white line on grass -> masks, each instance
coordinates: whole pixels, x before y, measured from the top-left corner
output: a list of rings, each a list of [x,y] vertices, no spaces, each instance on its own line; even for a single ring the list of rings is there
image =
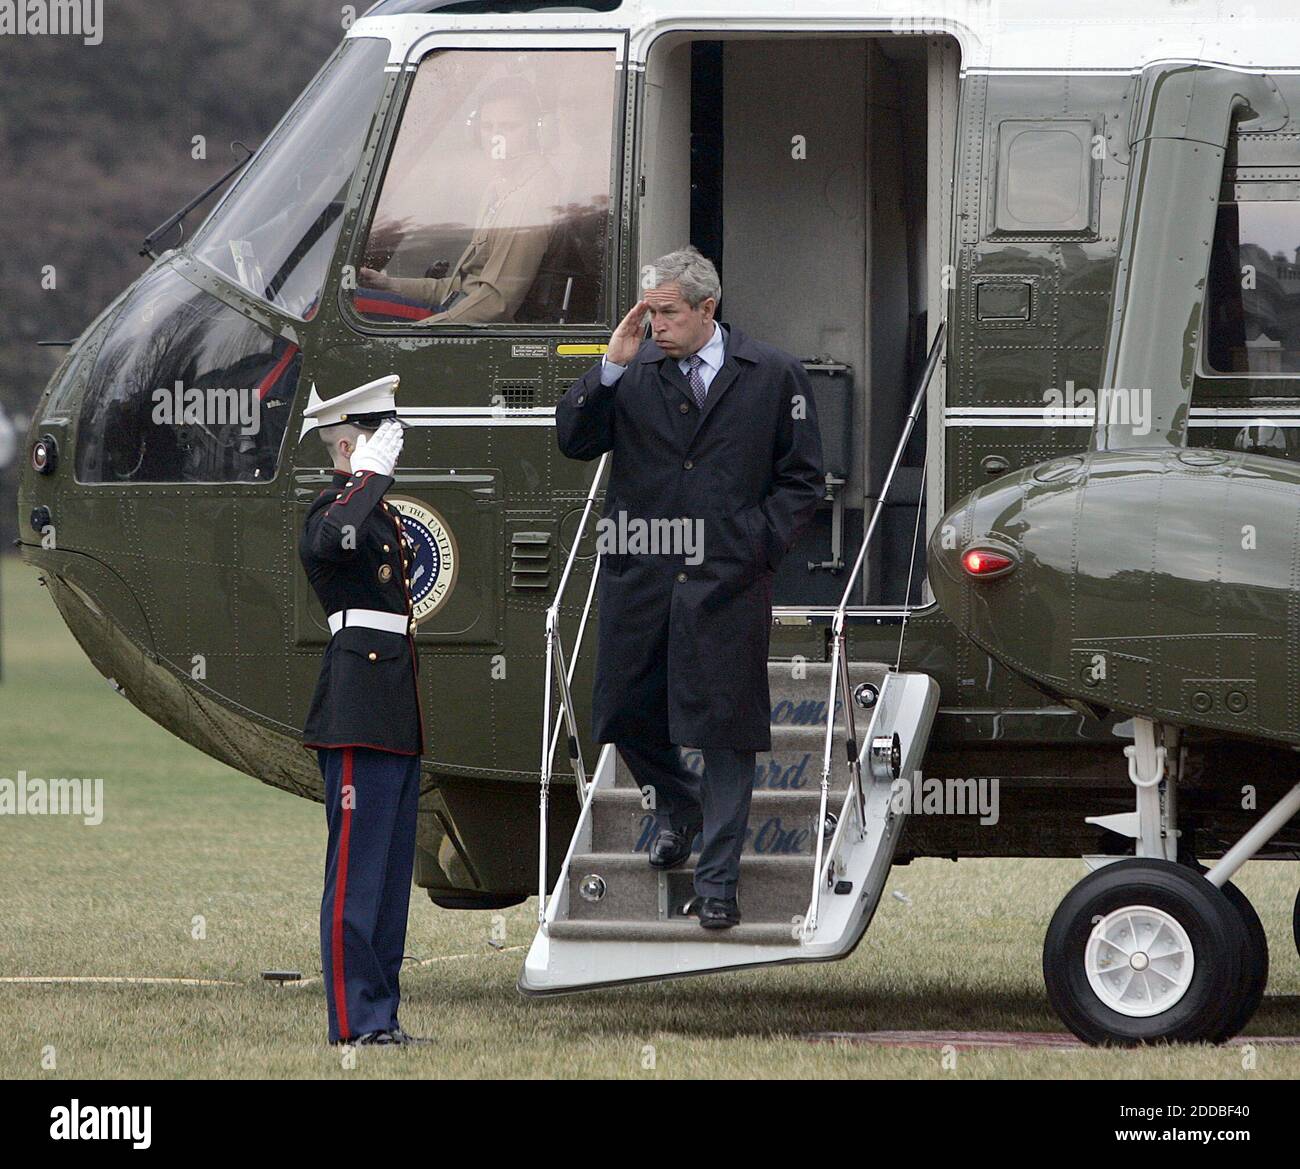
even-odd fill
[[[424,967],[439,963],[471,959],[487,956],[481,952],[441,956],[412,961],[410,967],[404,966],[404,970],[413,967]],[[299,987],[322,982],[323,978],[319,975],[290,982],[284,982],[279,985],[286,987]],[[524,951],[529,947],[515,946],[498,949],[492,948],[492,953],[508,953]]]
[[[228,986],[237,987],[249,984],[237,981],[190,978],[123,976],[11,976],[0,978],[0,984],[27,985],[92,984],[206,986]],[[485,956],[482,952],[441,956],[412,961],[411,966],[424,967],[439,963],[472,959]],[[313,976],[293,981],[288,981],[278,984],[287,987],[299,987],[322,982],[322,977]],[[510,953],[525,950],[524,945],[497,949],[493,948],[493,953]]]

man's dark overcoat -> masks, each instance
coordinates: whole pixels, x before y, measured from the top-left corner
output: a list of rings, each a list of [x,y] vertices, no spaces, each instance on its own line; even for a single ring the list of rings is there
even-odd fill
[[[797,358],[724,325],[728,331],[724,364],[711,384],[701,412],[676,361],[647,340],[615,386],[603,387],[598,363],[570,388],[557,407],[558,442],[565,456],[588,460],[613,451],[600,538],[607,549],[618,532],[629,537],[603,556],[593,716],[595,740],[761,751],[770,750],[770,703],[767,670],[774,570],[809,520],[824,492],[821,442],[809,378]],[[694,553],[685,541],[643,551],[636,544],[638,521],[688,520],[702,541]]]

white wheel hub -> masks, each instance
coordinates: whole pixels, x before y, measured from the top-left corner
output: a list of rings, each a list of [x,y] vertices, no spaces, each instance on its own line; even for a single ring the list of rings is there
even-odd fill
[[[1141,1018],[1157,1015],[1173,1007],[1185,994],[1194,973],[1194,956],[1190,938],[1181,924],[1167,912],[1148,906],[1129,906],[1112,912],[1096,922],[1085,949],[1084,961],[1089,984],[1100,1000],[1109,1008],[1128,1017]]]

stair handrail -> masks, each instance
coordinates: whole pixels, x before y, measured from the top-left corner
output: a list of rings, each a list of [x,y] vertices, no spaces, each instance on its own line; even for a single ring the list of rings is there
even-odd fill
[[[866,833],[865,796],[862,785],[859,751],[847,657],[845,631],[848,607],[906,447],[910,440],[934,376],[942,361],[947,326],[944,320],[937,328],[922,376],[852,570],[832,622],[832,657],[826,715],[826,729],[820,789],[820,810],[816,825],[817,841],[811,900],[804,919],[802,935],[805,941],[810,940],[817,928],[821,891],[836,850],[826,847],[826,826],[833,747],[836,693],[839,689],[846,720],[846,751],[851,780],[843,808],[848,809],[850,799],[856,799],[859,839]],[[839,838],[841,826],[837,824],[835,840]],[[911,603],[909,597],[904,599],[904,607]]]
[[[600,556],[596,557],[577,633],[572,660],[566,661],[560,630],[561,607],[610,457],[607,451],[601,457],[587,495],[582,516],[561,578],[545,619],[545,685],[540,768],[539,839],[539,922],[544,928],[548,899],[547,875],[549,800],[554,761],[562,726],[568,731],[568,753],[573,766],[579,802],[584,808],[590,795],[572,699],[571,687],[584,639],[600,573]],[[561,700],[560,716],[552,723],[554,691],[558,683]]]

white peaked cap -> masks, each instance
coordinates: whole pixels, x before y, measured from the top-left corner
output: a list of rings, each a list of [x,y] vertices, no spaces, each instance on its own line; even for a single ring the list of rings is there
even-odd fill
[[[377,424],[385,418],[397,416],[395,394],[400,383],[399,375],[392,374],[353,389],[326,401],[321,399],[313,382],[304,417],[306,423],[322,428],[349,421],[359,424]]]

